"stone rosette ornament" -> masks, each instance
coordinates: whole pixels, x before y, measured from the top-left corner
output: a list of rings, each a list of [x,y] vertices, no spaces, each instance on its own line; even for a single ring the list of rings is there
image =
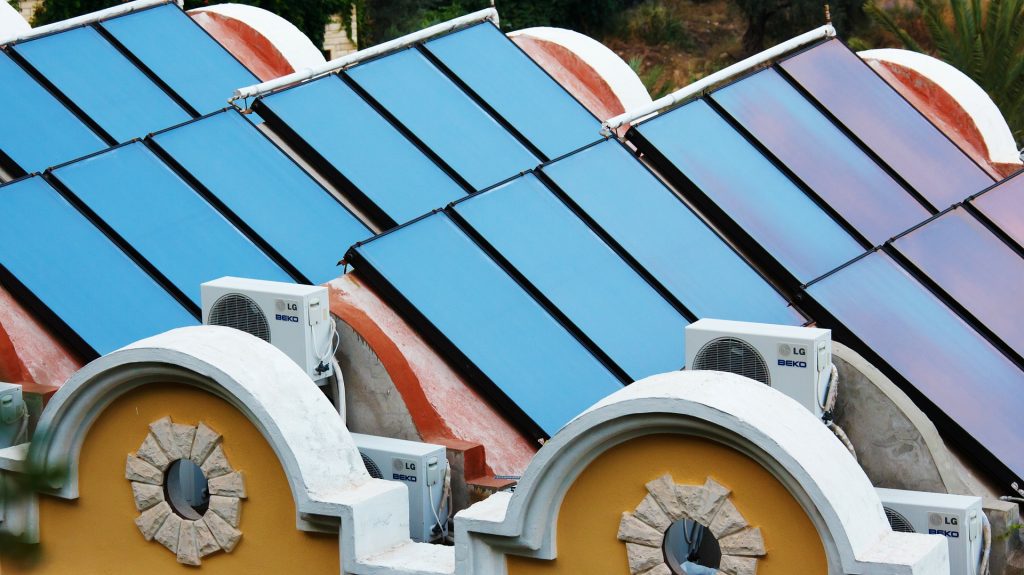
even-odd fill
[[[147,541],[155,540],[175,554],[179,563],[198,566],[202,558],[221,550],[229,552],[235,548],[242,535],[238,529],[240,518],[241,502],[246,496],[243,478],[240,472],[233,469],[227,460],[221,445],[221,435],[202,422],[192,425],[173,423],[169,416],[149,424],[150,431],[136,452],[127,456],[125,477],[130,481],[136,507],[141,513],[134,521]],[[177,460],[189,460],[201,468],[208,484],[209,498],[208,508],[202,516],[192,510],[195,518],[186,517],[167,500],[166,475],[170,466]]]
[[[726,575],[755,575],[759,558],[767,555],[760,528],[751,527],[729,498],[731,490],[708,477],[703,485],[677,485],[669,473],[661,477],[645,484],[648,493],[632,513],[623,513],[618,530],[618,539],[626,544],[629,567],[631,575],[673,575],[672,571],[666,563],[663,547],[666,532],[676,520],[690,519],[708,528],[717,540],[722,554],[718,571]]]

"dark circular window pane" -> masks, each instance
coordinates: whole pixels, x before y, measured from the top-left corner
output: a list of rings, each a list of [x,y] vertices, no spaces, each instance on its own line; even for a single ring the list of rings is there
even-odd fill
[[[674,522],[666,532],[663,544],[663,549],[666,563],[674,575],[714,575],[717,571],[721,561],[721,550],[717,540],[708,528],[690,519],[683,519]]]
[[[181,517],[190,520],[199,520],[209,507],[209,496],[207,480],[200,467],[190,460],[186,459],[180,459],[172,462],[165,474],[164,481],[165,497],[174,512]]]

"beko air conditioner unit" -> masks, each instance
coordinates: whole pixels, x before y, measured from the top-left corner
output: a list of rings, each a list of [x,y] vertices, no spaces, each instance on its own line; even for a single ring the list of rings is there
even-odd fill
[[[351,433],[369,474],[375,478],[402,482],[408,487],[410,516],[410,537],[416,542],[431,542],[440,538],[448,529],[448,504],[444,501],[445,479],[448,468],[445,448],[441,446],[411,441]]]
[[[943,535],[949,544],[950,575],[977,575],[983,550],[982,532],[982,501],[981,497],[876,488],[888,520],[893,531]]]
[[[685,327],[686,369],[729,372],[738,374],[773,387],[806,407],[818,417],[822,417],[831,375],[831,330],[711,319],[710,319],[702,319]]]
[[[333,374],[332,357],[334,350],[335,329],[329,313],[327,288],[323,287],[230,277],[222,278],[201,284],[202,320],[204,324],[232,327],[251,334],[272,344],[289,356],[318,384],[326,383],[325,379]]]

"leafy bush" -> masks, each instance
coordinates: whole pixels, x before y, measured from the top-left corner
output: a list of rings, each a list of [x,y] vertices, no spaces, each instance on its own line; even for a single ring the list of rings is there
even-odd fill
[[[632,40],[654,45],[663,45],[686,49],[693,47],[693,41],[673,8],[658,0],[649,0],[631,9],[625,13],[625,35]]]
[[[824,10],[825,2],[821,0],[737,0],[737,4],[745,15],[747,29],[743,37],[743,50],[747,55],[763,50],[767,46],[800,34],[825,23]],[[833,24],[843,36],[867,20],[859,0],[830,0],[829,4]]]

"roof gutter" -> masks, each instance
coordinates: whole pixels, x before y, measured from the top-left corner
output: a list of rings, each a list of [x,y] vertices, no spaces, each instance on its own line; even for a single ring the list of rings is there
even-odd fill
[[[492,7],[477,11],[371,47],[358,51],[310,68],[306,68],[269,81],[237,89],[228,101],[228,104],[240,99],[254,98],[284,87],[349,67],[365,60],[412,45],[459,28],[484,21],[492,21],[496,26],[499,22],[498,12]]]
[[[602,123],[601,134],[607,137],[611,136],[622,126],[663,110],[683,101],[699,95],[709,88],[764,64],[774,61],[781,56],[822,39],[834,37],[837,33],[831,24],[826,24],[747,58],[699,80],[677,91],[655,100],[648,104],[609,119]]]
[[[132,12],[155,6],[175,2],[180,8],[183,4],[183,0],[135,0],[133,1],[46,25],[34,28],[27,31],[4,38],[0,38],[0,45],[3,45],[73,28]]]

